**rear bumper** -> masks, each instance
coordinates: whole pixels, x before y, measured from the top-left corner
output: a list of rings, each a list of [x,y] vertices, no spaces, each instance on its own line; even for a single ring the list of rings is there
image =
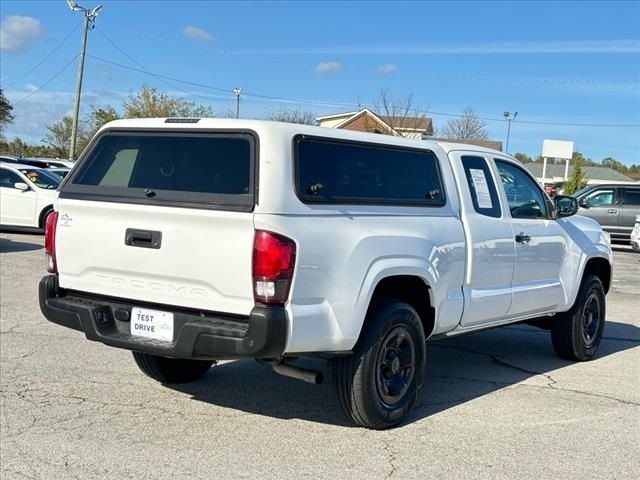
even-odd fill
[[[287,341],[288,321],[284,307],[254,307],[247,319],[210,313],[182,310],[164,305],[145,305],[150,308],[174,313],[174,342],[167,342],[130,335],[130,319],[132,307],[145,307],[144,303],[121,299],[104,298],[98,295],[67,291],[59,287],[57,276],[49,275],[42,278],[39,285],[39,302],[42,313],[51,322],[84,332],[87,338],[114,347],[173,358],[202,359],[213,359],[250,357],[259,358],[272,358],[282,356]]]

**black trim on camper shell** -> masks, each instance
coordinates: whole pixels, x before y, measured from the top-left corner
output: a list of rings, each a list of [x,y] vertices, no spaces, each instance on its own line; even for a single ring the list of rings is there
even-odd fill
[[[85,149],[77,161],[78,165],[65,177],[59,188],[59,198],[94,201],[135,204],[230,211],[251,212],[259,202],[259,154],[260,150],[259,137],[255,131],[248,129],[218,129],[182,128],[178,129],[162,128],[109,128],[96,135]],[[110,134],[132,135],[180,136],[184,134],[200,136],[235,137],[245,136],[251,142],[250,161],[250,193],[243,195],[220,194],[156,190],[156,193],[161,193],[163,198],[154,197],[149,199],[142,188],[114,187],[99,187],[87,185],[73,184],[74,180],[82,170],[82,163],[90,156],[100,139]]]

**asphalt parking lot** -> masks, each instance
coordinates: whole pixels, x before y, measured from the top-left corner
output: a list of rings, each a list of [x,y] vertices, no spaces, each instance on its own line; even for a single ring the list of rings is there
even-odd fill
[[[0,475],[3,479],[130,478],[140,479],[323,478],[375,479],[380,478],[539,478],[590,479],[637,478],[640,462],[640,255],[618,247],[613,284],[608,297],[607,327],[597,360],[575,365],[555,357],[547,332],[524,326],[507,327],[428,345],[428,372],[418,405],[407,425],[379,433],[349,426],[341,414],[329,380],[318,387],[282,377],[252,361],[228,362],[215,367],[201,382],[178,387],[161,386],[139,373],[129,353],[85,340],[84,335],[46,322],[38,309],[36,284],[45,271],[41,236],[1,233],[0,238],[0,373],[1,399]]]

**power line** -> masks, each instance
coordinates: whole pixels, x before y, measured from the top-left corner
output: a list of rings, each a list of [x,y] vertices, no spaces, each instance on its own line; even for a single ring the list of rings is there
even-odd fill
[[[7,87],[12,87],[18,83],[30,74],[40,66],[56,52],[62,47],[62,46],[70,37],[80,26],[83,22],[79,22],[46,56],[39,62],[33,67],[20,77],[13,82],[7,85]]]
[[[305,99],[299,99],[266,95],[247,92],[243,90],[243,96],[279,102],[319,106],[332,107],[359,108],[368,106],[357,103],[333,102]],[[87,54],[87,56],[105,63],[120,67],[126,69],[143,73],[156,77],[201,88],[233,94],[233,89],[223,88],[176,78],[125,65],[92,55]],[[619,128],[640,127],[640,124],[624,124],[590,123],[547,122],[519,120],[515,123],[537,125],[560,126],[589,127],[614,127]],[[428,115],[435,115],[460,118],[464,115],[452,113],[432,111],[421,109],[409,109],[409,111],[415,114]],[[504,122],[503,118],[479,117],[479,119],[491,122]]]
[[[596,123],[579,123],[557,122],[527,121],[528,120],[513,120],[513,123],[537,125],[560,126],[592,127],[617,127],[621,128],[640,127],[640,124],[614,124],[606,123],[608,124]],[[463,115],[457,114],[447,113],[432,111],[423,111],[431,115],[436,115],[452,117],[463,117]],[[484,117],[477,117],[478,119],[493,122],[504,122],[505,119]],[[418,113],[418,110],[414,111]]]
[[[96,56],[87,53],[86,56],[102,62],[133,71],[144,73],[158,78],[167,79],[172,81],[205,89],[234,94],[234,90],[229,88],[223,88],[177,78],[148,71],[149,70],[136,68],[106,59]],[[337,107],[345,107],[352,108],[360,106],[356,103],[331,102],[306,99],[297,99],[264,95],[261,94],[247,93],[243,90],[243,95],[267,100],[298,104],[304,104],[320,106]]]
[[[215,87],[195,82],[179,79],[173,77],[152,72],[145,69],[136,68],[129,66],[93,55],[87,53],[86,56],[102,62],[116,66],[133,71],[135,71],[153,76],[159,79],[166,79],[177,82],[202,88],[230,93],[233,93],[233,90],[224,88]]]
[[[151,72],[147,69],[139,62],[132,57],[124,50],[108,37],[100,28],[96,26],[95,28],[108,42],[125,56],[133,63],[143,70],[146,73],[152,76],[170,87],[180,91],[187,94],[192,95],[192,93],[185,90],[177,86],[172,84],[160,77]]]
[[[77,54],[68,62],[48,80],[30,93],[30,94],[15,102],[13,105],[17,105],[31,97],[50,84],[54,80],[63,72],[78,58],[78,54]]]

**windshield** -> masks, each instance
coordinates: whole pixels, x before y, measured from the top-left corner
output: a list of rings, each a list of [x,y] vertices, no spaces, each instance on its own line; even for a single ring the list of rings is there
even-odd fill
[[[49,169],[48,171],[47,169],[47,173],[54,174],[62,178],[63,178],[66,176],[69,171],[68,169]]]
[[[44,189],[49,189],[53,190],[57,189],[62,180],[62,178],[56,175],[41,169],[36,169],[20,168],[20,172],[24,175],[33,183],[38,187]]]

